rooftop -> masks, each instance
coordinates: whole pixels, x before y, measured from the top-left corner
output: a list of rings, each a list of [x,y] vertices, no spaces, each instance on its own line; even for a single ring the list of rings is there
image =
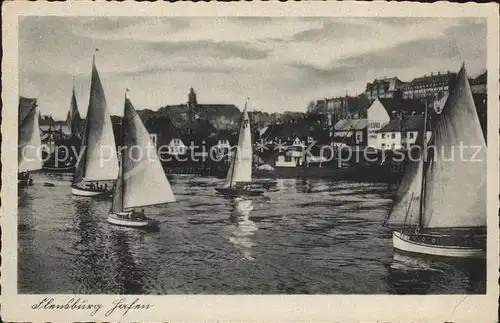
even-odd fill
[[[400,79],[396,77],[395,77],[390,78],[376,79],[371,83],[367,83],[366,88],[368,90],[372,89],[372,88],[381,84],[383,84],[387,86],[388,87],[387,91],[393,91],[398,89],[403,83]]]
[[[405,131],[418,131],[422,128],[424,119],[424,115],[411,115],[413,116],[409,116],[404,124],[404,127]],[[402,121],[399,119],[393,119],[386,125],[376,132],[398,132],[402,130]]]
[[[298,122],[294,122],[280,123],[269,125],[266,131],[262,135],[262,137],[271,139],[275,137],[280,138],[291,138],[308,136],[310,130],[308,124],[303,121]]]
[[[393,118],[393,112],[400,112],[405,111],[408,117],[415,114],[423,114],[425,111],[425,104],[421,101],[417,99],[411,99],[377,98],[384,107],[391,118]]]
[[[438,72],[437,74],[425,75],[422,77],[418,77],[409,82],[406,82],[404,86],[406,88],[410,88],[420,84],[426,84],[440,82],[447,82],[452,81],[455,77],[456,79],[457,74],[452,72],[442,73]]]
[[[360,130],[364,130],[367,126],[367,119],[344,119],[340,120],[335,124],[334,129],[335,131],[339,131]]]

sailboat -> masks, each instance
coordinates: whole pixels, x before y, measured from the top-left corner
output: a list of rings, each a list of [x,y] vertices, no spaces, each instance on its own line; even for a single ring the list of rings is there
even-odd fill
[[[116,181],[118,170],[118,164],[116,148],[111,118],[107,106],[103,88],[99,76],[95,63],[95,56],[94,54],[92,65],[92,71],[89,104],[86,123],[81,146],[80,157],[77,162],[72,185],[72,194],[80,196],[95,196],[108,194],[111,192],[98,183],[104,181]]]
[[[80,137],[81,132],[80,125],[81,127],[81,122],[82,120],[79,112],[76,98],[76,94],[75,90],[74,81],[73,82],[72,96],[71,99],[70,108],[67,115],[66,122],[71,132],[71,136],[78,137]]]
[[[224,183],[222,187],[215,187],[216,191],[223,194],[231,196],[241,196],[239,195],[255,196],[263,194],[263,190],[258,190],[250,187],[252,176],[252,159],[253,157],[251,131],[250,126],[250,121],[247,110],[247,105],[246,103],[242,115],[242,121],[240,127],[237,149],[233,152],[230,166]]]
[[[122,144],[120,156],[118,178],[116,182],[111,209],[108,218],[108,222],[115,225],[138,228],[153,229],[158,227],[159,222],[145,216],[144,209],[140,212],[135,212],[134,208],[175,202],[176,200],[168,180],[164,172],[148,132],[128,97],[126,95],[124,115],[122,121],[121,140]]]
[[[42,169],[42,157],[40,154],[42,147],[39,123],[39,114],[37,102],[37,99],[33,98],[28,98],[20,96],[19,100],[18,123],[18,186],[21,187],[27,186],[32,184],[32,180],[30,172]]]
[[[69,173],[74,172],[79,148],[81,141],[79,137],[80,133],[80,128],[81,118],[79,113],[77,104],[74,83],[73,86],[72,97],[71,99],[70,108],[68,112],[66,122],[71,132],[71,138],[64,140],[60,138],[55,148],[65,145],[67,149],[64,153],[65,159],[61,160],[54,155],[59,153],[58,149],[44,164],[43,167],[44,172],[59,173]],[[49,128],[50,133],[51,128]]]
[[[393,232],[393,245],[396,250],[418,254],[457,258],[486,258],[486,145],[477,114],[464,64],[457,77],[457,83],[450,95],[441,114],[436,121],[430,143],[434,149],[428,150],[426,140],[422,140],[423,148],[423,156],[409,165],[395,199],[395,204],[386,221],[389,226],[402,225],[401,229]],[[426,111],[424,129],[421,138],[426,133],[427,115]],[[466,149],[458,149],[461,145]]]

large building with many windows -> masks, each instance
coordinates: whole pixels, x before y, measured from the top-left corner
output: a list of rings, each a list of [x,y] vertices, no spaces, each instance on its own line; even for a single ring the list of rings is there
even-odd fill
[[[376,79],[371,83],[367,83],[365,91],[365,94],[368,100],[373,100],[377,98],[397,98],[401,96],[401,90],[405,84],[400,79],[396,77],[391,78]]]
[[[408,149],[415,143],[419,132],[423,129],[424,115],[411,115],[403,120],[399,119],[393,119],[383,127],[377,131],[377,139],[376,144],[372,146],[381,150]],[[431,131],[429,130],[426,137],[427,141],[431,138]]]
[[[403,99],[422,99],[427,98],[440,99],[448,94],[454,83],[456,78],[456,73],[446,72],[448,73],[442,73],[438,72],[437,74],[425,75],[422,77],[414,78],[412,81],[405,83],[402,89],[402,93]]]

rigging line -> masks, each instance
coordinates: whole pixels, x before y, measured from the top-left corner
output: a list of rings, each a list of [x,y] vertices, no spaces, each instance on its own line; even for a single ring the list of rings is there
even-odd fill
[[[36,112],[37,104],[35,103],[28,113],[27,113],[25,117],[18,126],[20,128],[25,125],[26,121],[31,114],[33,113],[31,112]]]

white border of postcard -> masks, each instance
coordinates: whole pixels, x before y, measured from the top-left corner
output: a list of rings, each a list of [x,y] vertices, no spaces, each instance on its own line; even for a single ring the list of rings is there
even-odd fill
[[[2,256],[1,279],[2,295],[1,312],[2,320],[10,322],[75,322],[80,321],[131,322],[228,321],[237,322],[332,321],[352,322],[371,321],[406,322],[437,322],[444,321],[467,322],[497,322],[499,251],[499,234],[498,211],[499,181],[498,175],[499,161],[498,149],[499,109],[499,27],[498,5],[492,4],[453,4],[444,2],[431,4],[374,2],[286,2],[201,3],[184,2],[170,3],[154,2],[96,2],[76,1],[61,3],[14,1],[3,5],[3,24],[2,99],[4,108],[2,118],[2,183],[1,200]],[[488,75],[488,245],[487,295],[398,296],[394,295],[322,295],[316,296],[296,295],[254,296],[246,295],[236,296],[222,295],[218,296],[200,295],[157,296],[147,295],[128,296],[110,295],[17,295],[17,186],[16,179],[17,167],[15,153],[8,153],[17,147],[17,125],[18,83],[18,16],[56,16],[278,16],[336,16],[359,17],[379,16],[464,17],[487,17],[488,31],[487,65]],[[53,297],[62,303],[73,297],[79,297],[89,303],[100,304],[104,307],[92,317],[90,311],[68,310],[39,310],[33,309],[44,297]],[[130,304],[137,298],[141,304],[151,305],[148,309],[129,311],[125,317],[122,310],[105,317],[106,312],[122,297]]]

